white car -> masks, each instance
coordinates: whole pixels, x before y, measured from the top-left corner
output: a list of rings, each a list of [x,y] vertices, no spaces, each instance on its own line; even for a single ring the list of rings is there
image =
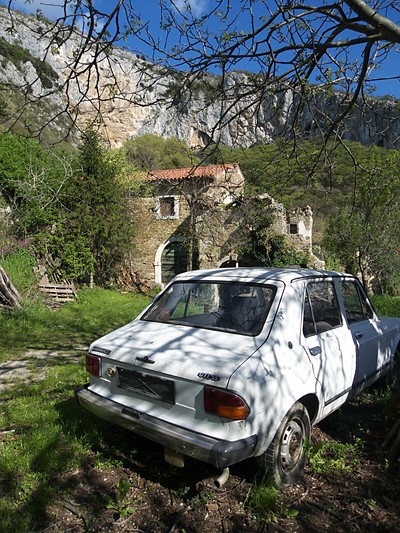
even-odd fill
[[[188,272],[177,276],[134,321],[97,340],[91,346],[85,363],[91,381],[75,393],[80,404],[94,414],[165,446],[166,461],[183,467],[185,456],[191,456],[222,469],[250,457],[257,457],[262,468],[270,473],[279,486],[294,483],[302,473],[305,461],[305,443],[310,437],[311,426],[339,408],[345,401],[380,378],[398,376],[400,355],[400,319],[377,317],[358,280],[350,275],[324,271],[297,269],[231,268]]]

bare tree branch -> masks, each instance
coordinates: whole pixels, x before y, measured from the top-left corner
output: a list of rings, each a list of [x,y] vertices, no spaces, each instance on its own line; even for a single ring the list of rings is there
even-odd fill
[[[344,0],[347,5],[359,16],[361,20],[366,21],[377,30],[380,36],[380,39],[396,43],[400,43],[400,27],[386,17],[381,15],[377,10],[370,7],[362,0]]]
[[[70,128],[87,126],[89,121],[103,124],[106,131],[114,109],[151,108],[159,110],[173,108],[183,117],[190,111],[195,116],[193,104],[199,93],[209,92],[209,99],[198,104],[203,114],[207,108],[220,115],[207,134],[210,142],[220,142],[224,129],[251,113],[261,125],[266,121],[266,102],[274,97],[281,103],[290,101],[289,119],[276,135],[293,138],[299,135],[299,126],[306,110],[314,115],[315,131],[324,141],[331,136],[341,137],[346,127],[345,122],[354,109],[365,105],[371,83],[384,77],[373,75],[390,55],[396,54],[400,41],[399,10],[392,0],[378,0],[372,4],[357,0],[320,1],[244,0],[231,6],[227,0],[213,2],[208,12],[195,16],[190,9],[190,3],[161,0],[158,21],[142,19],[140,12],[140,4],[131,0],[117,0],[108,4],[107,9],[99,9],[93,1],[79,0],[73,3],[62,1],[62,15],[53,22],[45,21],[41,13],[36,21],[30,17],[25,24],[41,36],[40,56],[42,60],[56,66],[59,79],[53,86],[39,92],[34,90],[40,80],[28,80],[20,88],[25,100],[22,105],[28,107],[60,95],[63,100],[63,111]],[[337,110],[328,113],[321,111],[318,98],[327,91],[336,92]],[[12,10],[14,1],[9,0],[10,33],[17,32],[22,19]],[[137,54],[128,70],[124,49],[130,43],[130,51]],[[36,127],[42,134],[48,126],[47,122]],[[237,69],[248,71],[246,75],[237,75]],[[42,1],[44,11],[52,2]],[[391,79],[400,80],[400,75],[394,73]],[[58,110],[53,116],[61,119]],[[21,120],[16,111],[14,120]]]

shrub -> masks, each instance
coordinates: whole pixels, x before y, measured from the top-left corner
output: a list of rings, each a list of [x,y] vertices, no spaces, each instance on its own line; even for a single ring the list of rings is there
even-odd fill
[[[1,255],[0,264],[6,272],[9,277],[16,288],[20,292],[21,296],[28,293],[36,283],[36,278],[33,269],[35,265],[35,260],[29,249],[29,243],[20,241],[0,251]]]

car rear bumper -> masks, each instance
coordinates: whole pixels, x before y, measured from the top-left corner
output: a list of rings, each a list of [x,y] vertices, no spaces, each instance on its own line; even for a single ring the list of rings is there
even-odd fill
[[[79,404],[93,414],[114,424],[118,425],[175,451],[213,465],[218,468],[223,468],[253,456],[258,439],[257,434],[249,437],[235,441],[224,441],[198,433],[124,406],[89,390],[87,385],[76,388],[75,395]]]

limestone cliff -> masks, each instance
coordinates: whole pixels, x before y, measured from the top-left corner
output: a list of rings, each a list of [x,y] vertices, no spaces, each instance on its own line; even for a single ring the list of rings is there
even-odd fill
[[[0,8],[0,114],[5,125],[31,131],[53,142],[63,139],[70,130],[73,140],[77,138],[77,130],[95,122],[100,125],[113,146],[120,146],[126,139],[149,133],[181,139],[193,146],[203,146],[210,141],[219,141],[228,146],[250,146],[256,143],[269,143],[288,134],[297,108],[298,98],[290,88],[284,88],[276,94],[267,94],[259,107],[254,105],[250,97],[231,107],[227,100],[218,98],[221,80],[208,74],[192,83],[190,94],[179,91],[183,78],[181,73],[166,70],[122,49],[114,48],[111,52],[101,54],[95,65],[90,50],[81,57],[81,65],[87,66],[86,71],[75,76],[70,69],[83,37],[64,28],[54,37],[52,26],[48,21],[14,12],[11,17],[6,8]],[[400,137],[399,105],[396,101],[378,99],[356,107],[347,120],[342,132],[343,138],[384,147],[399,147]],[[312,136],[327,128],[331,120],[340,114],[345,103],[341,94],[323,95],[317,92],[300,114],[297,128],[305,135]],[[238,72],[228,75],[223,83],[223,94],[233,96],[249,81],[247,73]]]

